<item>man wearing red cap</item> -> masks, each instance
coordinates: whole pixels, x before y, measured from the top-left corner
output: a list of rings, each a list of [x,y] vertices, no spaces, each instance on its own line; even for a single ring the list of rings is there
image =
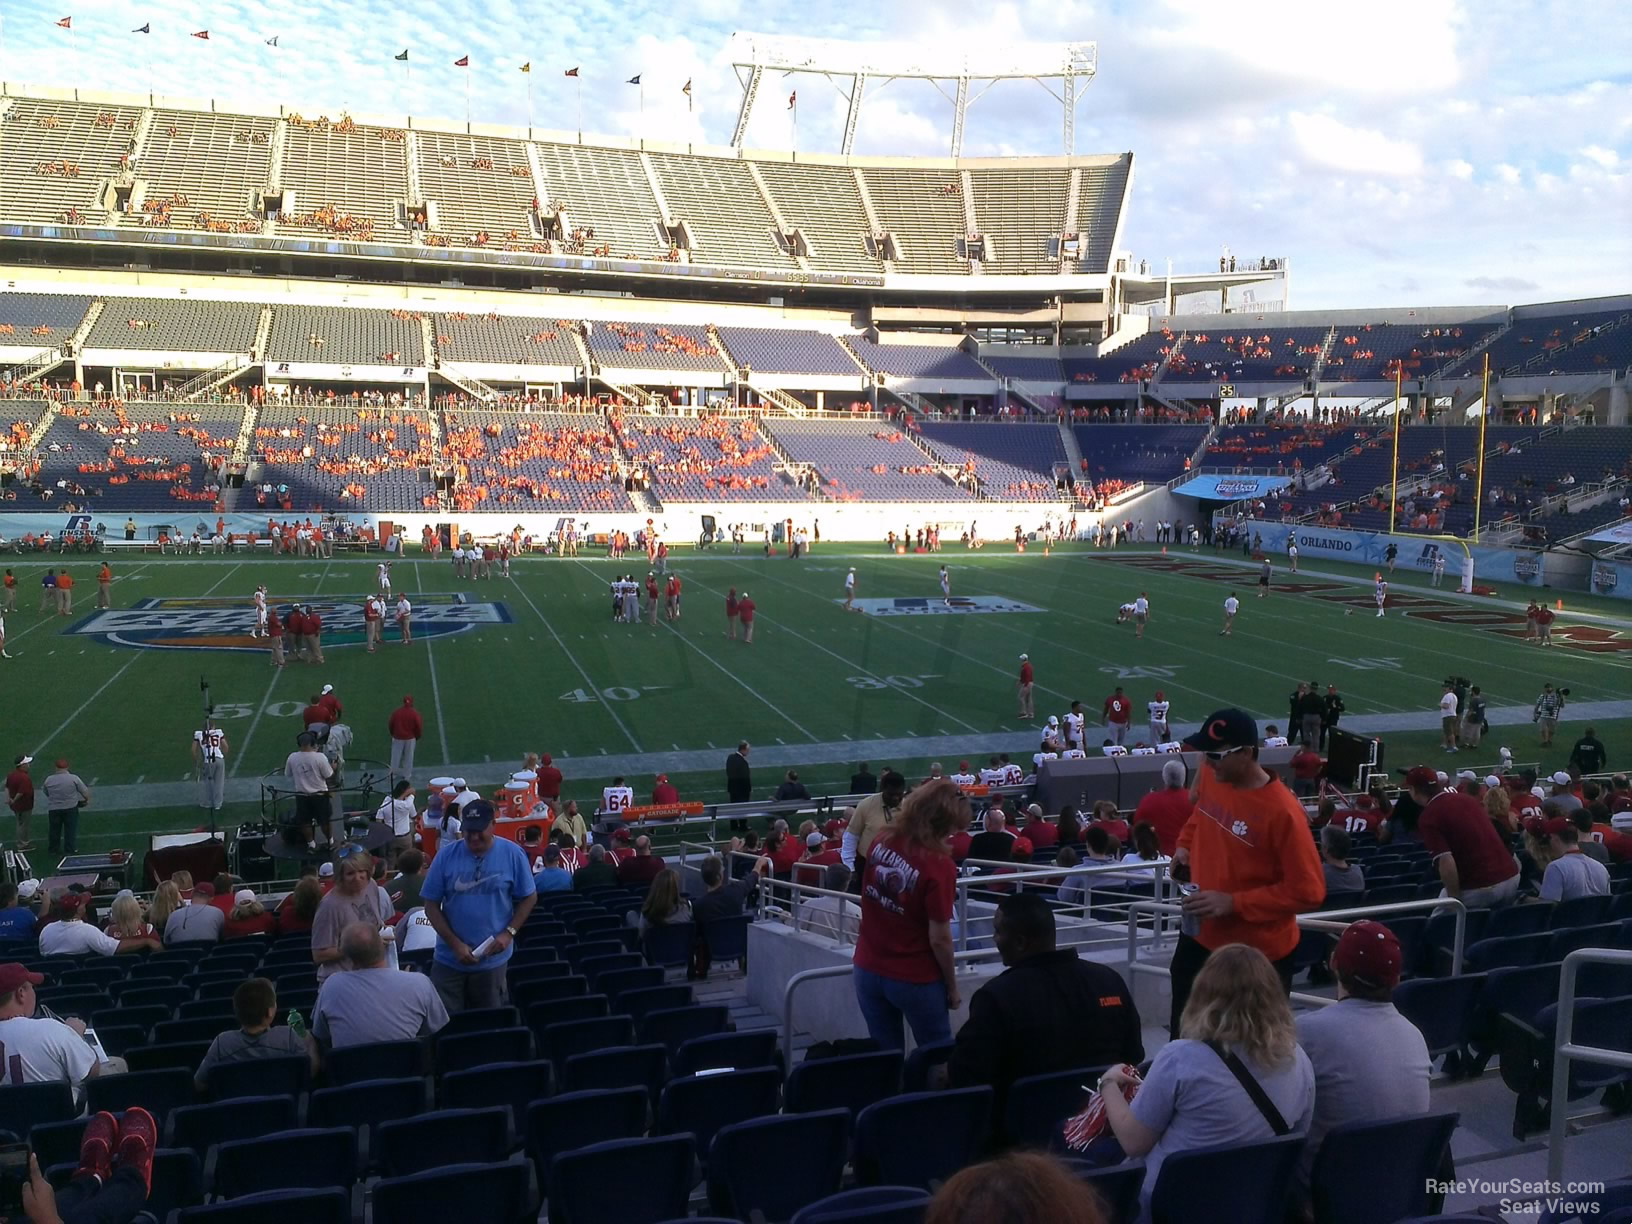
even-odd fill
[[[423,737],[423,721],[419,712],[415,709],[413,695],[405,695],[400,706],[393,712],[388,721],[388,729],[391,739],[391,753],[390,766],[392,774],[401,778],[412,777],[416,744]]]
[[[1183,900],[1185,924],[1170,966],[1172,989],[1171,1030],[1176,1036],[1194,978],[1213,951],[1233,942],[1252,945],[1270,959],[1289,989],[1293,955],[1301,938],[1295,915],[1318,908],[1325,896],[1324,876],[1301,804],[1282,783],[1258,764],[1258,728],[1253,718],[1236,708],[1216,711],[1183,746],[1203,753],[1204,763],[1196,782],[1194,811],[1179,836],[1173,858],[1174,878],[1196,886]]]
[[[536,783],[540,797],[554,806],[559,799],[563,780],[563,773],[554,766],[551,754],[544,753],[537,771]]]
[[[1337,1004],[1301,1013],[1297,1018],[1298,1042],[1310,1059],[1316,1082],[1315,1105],[1301,1167],[1300,1185],[1304,1185],[1324,1135],[1337,1126],[1397,1117],[1425,1115],[1429,1109],[1430,1057],[1420,1030],[1397,1011],[1390,998],[1402,974],[1402,947],[1392,931],[1376,921],[1364,920],[1348,925],[1331,955],[1330,966],[1337,980]]]
[[[656,778],[651,801],[654,806],[663,806],[677,804],[679,800],[677,788],[671,783],[667,774],[659,774]]]
[[[1417,823],[1417,833],[1432,857],[1444,888],[1444,896],[1459,898],[1468,908],[1488,908],[1513,902],[1517,897],[1520,875],[1517,861],[1493,825],[1481,801],[1441,785],[1436,770],[1419,765],[1406,773],[1406,786],[1413,799],[1423,807]]]
[[[122,1072],[127,1069],[122,1058],[99,1063],[91,1046],[82,1039],[86,1025],[79,1019],[60,1020],[34,1017],[38,1002],[34,989],[44,981],[44,975],[29,972],[22,964],[0,964],[0,1044],[5,1048],[8,1083],[66,1082],[74,1088],[77,1099],[85,1081],[105,1073]]]

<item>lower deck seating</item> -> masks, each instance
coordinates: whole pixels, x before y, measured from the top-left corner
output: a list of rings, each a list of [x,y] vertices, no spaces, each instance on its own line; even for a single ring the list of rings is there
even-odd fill
[[[600,415],[557,413],[495,413],[488,410],[449,410],[445,415],[447,452],[454,464],[457,481],[453,496],[456,507],[464,512],[505,508],[548,509],[583,513],[634,511],[634,503],[624,490],[617,441]]]
[[[262,481],[273,486],[292,510],[412,510],[436,505],[434,490],[424,481],[420,470],[436,463],[430,415],[401,406],[273,406],[262,409],[255,431],[255,449],[264,464]]]

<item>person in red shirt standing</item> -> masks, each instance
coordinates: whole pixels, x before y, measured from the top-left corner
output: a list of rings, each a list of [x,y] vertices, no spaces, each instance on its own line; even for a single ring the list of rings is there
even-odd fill
[[[1018,717],[1023,720],[1035,721],[1034,700],[1034,670],[1029,660],[1029,656],[1023,653],[1019,657],[1020,665],[1017,682],[1017,694],[1019,709]]]
[[[1112,741],[1118,745],[1124,745],[1131,719],[1132,703],[1125,695],[1121,687],[1117,686],[1112,695],[1106,698],[1102,707],[1102,715],[1105,719]]]
[[[296,661],[309,659],[309,652],[305,614],[300,605],[293,605],[286,621],[287,634],[290,639],[289,646],[290,655]]]
[[[308,706],[303,709],[302,716],[304,728],[317,734],[319,738],[326,736],[330,722],[330,708],[323,704],[320,696],[314,694],[310,699]]]
[[[28,851],[35,848],[30,838],[31,817],[35,802],[35,790],[29,769],[33,758],[27,754],[16,757],[15,768],[5,777],[5,787],[9,806],[16,819],[17,838],[14,848],[19,851]]]
[[[654,806],[663,806],[676,804],[680,802],[677,789],[670,781],[667,774],[659,774],[656,778],[651,801]]]
[[[1183,898],[1184,917],[1170,969],[1172,988],[1171,1032],[1176,1033],[1196,975],[1214,950],[1232,943],[1251,944],[1271,960],[1288,990],[1300,934],[1295,915],[1318,908],[1326,894],[1320,859],[1301,804],[1281,782],[1258,764],[1258,727],[1250,715],[1234,708],[1215,711],[1183,745],[1204,754],[1205,763],[1196,782],[1194,810],[1178,839],[1170,872],[1175,881],[1192,887]]]
[[[666,615],[669,620],[678,620],[680,615],[681,581],[678,575],[670,575],[667,580],[666,589]]]
[[[332,685],[325,684],[320,691],[318,703],[324,706],[330,713],[329,721],[331,725],[340,722],[343,716],[343,707]]]
[[[858,1005],[872,1037],[882,1049],[904,1049],[904,1022],[910,1024],[917,1046],[951,1039],[949,1013],[962,1005],[955,970],[951,927],[957,870],[948,849],[948,838],[967,827],[971,818],[967,799],[948,781],[921,786],[907,797],[895,822],[874,840],[869,849],[861,889],[861,920],[854,957],[853,975]]]
[[[306,605],[305,612],[306,639],[312,662],[320,664],[325,662],[322,650],[321,637],[323,623],[321,617],[310,605]]]
[[[275,610],[268,618],[266,631],[269,642],[270,650],[271,665],[281,669],[285,663],[284,640],[284,626],[282,618],[278,616]]]
[[[744,629],[744,644],[751,644],[753,639],[753,625],[756,606],[748,596],[747,592],[743,591],[739,597],[737,605],[738,614]]]
[[[98,574],[98,591],[96,607],[101,610],[111,608],[111,587],[112,575],[110,565],[105,561],[101,564]]]
[[[1315,748],[1305,743],[1292,758],[1289,764],[1294,777],[1294,793],[1301,797],[1311,796],[1317,792],[1319,780],[1325,768],[1325,761]]]
[[[12,570],[8,568],[4,571],[3,582],[3,604],[0,604],[0,611],[7,612],[14,612],[16,608],[17,579]]]
[[[1148,823],[1155,829],[1161,854],[1171,857],[1177,847],[1178,839],[1194,808],[1194,803],[1187,786],[1186,767],[1182,759],[1175,756],[1163,763],[1161,773],[1163,789],[1146,794],[1137,805],[1133,819],[1133,824]]]
[[[736,589],[732,587],[728,591],[725,602],[725,607],[728,624],[728,637],[735,641],[739,607]]]
[[[414,700],[411,694],[404,696],[402,703],[388,718],[388,729],[391,740],[391,752],[390,767],[392,775],[398,778],[410,778],[413,772],[415,748],[423,735],[423,719],[413,704]]]
[[[1516,900],[1520,878],[1519,865],[1477,798],[1440,786],[1435,769],[1419,765],[1408,772],[1405,781],[1411,796],[1424,807],[1417,823],[1418,836],[1431,855],[1444,888],[1443,896],[1459,898],[1467,908],[1489,908]]]
[[[659,581],[653,572],[649,572],[646,581],[646,592],[648,604],[648,618],[651,625],[655,626],[658,618],[659,597],[660,593]]]
[[[540,798],[549,802],[552,806],[558,802],[563,782],[563,773],[553,765],[553,757],[547,753],[541,756],[540,763],[536,771],[537,775],[536,783]]]

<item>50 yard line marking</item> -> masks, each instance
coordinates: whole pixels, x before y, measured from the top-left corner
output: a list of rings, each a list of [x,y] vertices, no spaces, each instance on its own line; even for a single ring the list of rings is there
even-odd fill
[[[510,581],[520,595],[538,617],[564,656],[579,674],[588,690],[596,694],[597,699],[628,740],[638,754],[645,751],[613,707],[601,694],[591,677],[568,648],[563,640],[516,578],[512,577]]]
[[[442,761],[446,767],[452,759],[447,736],[437,674],[434,661],[434,637],[428,634],[425,639],[439,736],[442,748]],[[423,594],[423,586],[419,561],[413,563],[417,594]],[[384,645],[383,630],[381,636],[382,645]]]

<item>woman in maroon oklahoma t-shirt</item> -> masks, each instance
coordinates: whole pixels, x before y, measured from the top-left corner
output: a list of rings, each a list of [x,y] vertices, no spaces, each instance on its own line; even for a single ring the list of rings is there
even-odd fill
[[[924,784],[906,798],[893,825],[871,845],[862,886],[862,917],[854,960],[854,978],[858,1004],[873,1039],[884,1049],[904,1049],[903,1019],[911,1026],[917,1045],[950,1039],[949,1011],[959,1007],[951,929],[956,873],[947,840],[971,822],[967,798],[948,780]]]

